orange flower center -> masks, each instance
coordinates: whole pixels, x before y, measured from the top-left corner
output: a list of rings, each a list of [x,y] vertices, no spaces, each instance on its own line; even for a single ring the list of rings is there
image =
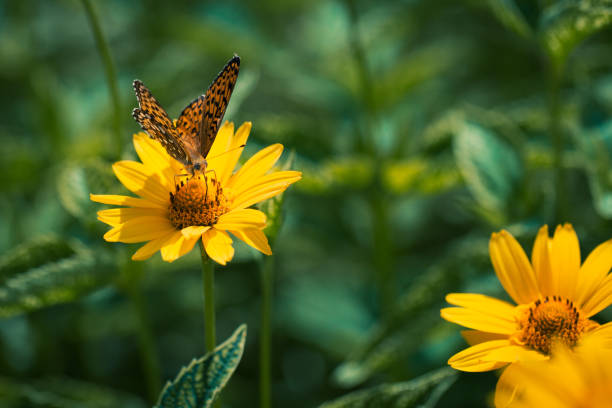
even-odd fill
[[[554,343],[560,342],[570,347],[575,346],[582,334],[595,328],[597,323],[581,316],[580,312],[569,299],[564,299],[559,296],[547,297],[542,300],[538,300],[525,310],[518,322],[520,331],[518,335],[518,342],[544,354],[549,354]]]
[[[186,183],[182,181],[176,185],[176,193],[170,193],[169,219],[172,225],[179,229],[191,226],[210,226],[216,223],[219,217],[229,210],[229,206],[228,199],[224,196],[222,187],[218,181],[213,177],[209,178],[202,174],[196,174],[188,179]]]

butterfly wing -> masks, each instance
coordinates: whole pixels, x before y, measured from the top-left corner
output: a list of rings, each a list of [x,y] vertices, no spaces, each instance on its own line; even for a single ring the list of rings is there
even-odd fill
[[[204,158],[208,154],[216,136],[224,115],[238,76],[240,63],[240,59],[236,54],[225,66],[215,79],[206,92],[203,102],[204,106],[203,115],[202,127],[200,135],[200,152]]]
[[[165,111],[151,93],[140,80],[134,80],[133,85],[140,107],[133,110],[133,117],[150,137],[159,141],[171,156],[185,165],[190,164],[190,159],[179,137],[177,130]]]
[[[201,143],[200,135],[203,127],[203,117],[205,102],[205,96],[201,95],[184,108],[177,121],[176,127],[180,136],[180,140],[181,142],[188,152],[199,156]]]

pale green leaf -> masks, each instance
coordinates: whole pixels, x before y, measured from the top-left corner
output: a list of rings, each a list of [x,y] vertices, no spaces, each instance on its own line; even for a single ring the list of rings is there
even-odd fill
[[[61,171],[57,179],[57,187],[58,195],[63,206],[70,214],[78,218],[91,221],[95,220],[95,214],[100,206],[89,198],[90,193],[99,193],[110,194],[118,189],[119,184],[113,175],[110,164],[100,160],[89,160],[81,162],[67,164]]]
[[[384,384],[364,390],[355,391],[332,401],[322,404],[319,408],[384,408],[433,407],[442,394],[450,387],[457,377],[457,372],[449,367],[446,367],[426,374],[410,381],[388,384]]]
[[[183,367],[173,382],[168,382],[162,391],[159,399],[156,408],[206,408],[210,407],[235,370],[242,356],[246,337],[246,325],[243,324],[237,328],[234,334],[212,352],[199,359],[194,359],[187,367]]]
[[[612,20],[612,0],[565,0],[557,3],[544,10],[540,25],[540,33],[542,42],[558,69],[562,67],[567,57],[578,44],[594,33],[610,24]]]
[[[501,211],[505,210],[509,199],[518,187],[522,177],[522,166],[518,155],[510,145],[499,138],[490,131],[474,123],[467,122],[455,133],[453,148],[457,165],[471,192],[483,208]]]

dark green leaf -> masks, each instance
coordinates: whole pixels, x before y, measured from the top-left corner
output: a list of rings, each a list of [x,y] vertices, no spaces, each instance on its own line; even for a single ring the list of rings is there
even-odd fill
[[[187,367],[183,367],[173,382],[168,382],[162,391],[156,408],[206,408],[210,407],[235,370],[242,356],[246,337],[246,325],[243,324],[223,343],[212,352],[199,359],[194,359]]]
[[[7,407],[57,408],[145,408],[144,402],[136,397],[120,391],[81,381],[65,378],[55,378],[31,381],[24,383],[18,382],[13,379],[0,378],[0,406]]]
[[[108,282],[114,276],[110,267],[110,261],[102,256],[95,256],[93,252],[74,242],[50,236],[35,239],[9,251],[0,260],[0,317],[6,317],[55,304],[71,301],[99,286]]]
[[[487,3],[496,17],[500,20],[501,23],[521,36],[528,38],[533,34],[531,29],[525,20],[521,12],[514,1],[515,0],[488,0]]]
[[[381,385],[371,388],[354,392],[329,402],[322,404],[319,408],[378,408],[407,408],[419,406],[422,407],[433,407],[444,391],[455,381],[457,374],[455,370],[447,367],[426,374],[411,381]]]

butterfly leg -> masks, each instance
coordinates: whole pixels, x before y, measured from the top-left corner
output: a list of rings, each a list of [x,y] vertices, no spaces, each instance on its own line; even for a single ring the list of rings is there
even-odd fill
[[[183,181],[177,182],[177,178],[184,177],[189,177],[189,174],[185,173],[186,174],[179,174],[174,176],[175,193],[184,185]],[[179,185],[180,183],[180,187]]]

